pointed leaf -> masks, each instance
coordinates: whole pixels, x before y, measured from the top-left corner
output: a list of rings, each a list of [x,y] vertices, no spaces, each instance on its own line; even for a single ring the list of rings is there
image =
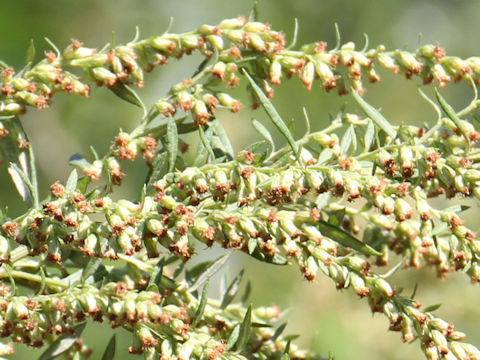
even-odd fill
[[[26,57],[26,64],[31,64],[33,61],[35,57],[35,48],[33,39],[31,39],[30,42],[29,46],[27,50]]]
[[[15,186],[18,192],[24,201],[30,206],[33,204],[31,184],[30,181],[25,173],[18,165],[14,163],[10,163],[8,171]]]
[[[218,119],[215,119],[211,121],[210,120],[209,125],[212,129],[213,128],[214,133],[217,135],[222,145],[222,150],[233,158],[234,154],[234,150],[229,138],[225,130],[225,129]]]
[[[460,118],[459,118],[454,110],[448,103],[441,95],[438,90],[438,89],[435,88],[435,94],[438,102],[440,106],[445,113],[454,123],[462,135],[465,139],[467,143],[467,152],[469,152],[471,146],[470,139],[470,138],[466,131],[462,125]]]
[[[56,340],[42,353],[38,360],[48,360],[53,359],[67,351],[74,344],[77,339],[77,335],[73,336],[69,336],[61,337]]]
[[[353,89],[351,91],[352,95],[356,101],[360,106],[367,116],[371,119],[383,130],[393,139],[396,137],[396,131],[391,125],[383,116],[381,113],[369,104]]]
[[[178,132],[177,128],[176,123],[173,117],[169,116],[167,120],[166,144],[166,149],[168,153],[168,172],[172,172],[175,167],[175,161],[177,156],[178,148]]]
[[[118,82],[115,86],[110,88],[111,91],[120,98],[130,103],[139,107],[145,111],[145,106],[136,92],[131,88],[127,85],[122,82]]]
[[[226,254],[220,257],[216,260],[199,276],[195,282],[195,283],[190,286],[189,291],[192,292],[196,290],[201,286],[212,276],[225,264],[229,257],[231,253]]]
[[[157,286],[161,283],[161,279],[163,275],[163,267],[165,262],[164,258],[163,258],[158,261],[153,270],[150,276],[149,282],[147,286],[147,290],[151,290],[150,289],[153,285]]]
[[[355,135],[354,128],[353,130],[353,125],[350,125],[344,135],[341,141],[340,148],[341,153],[344,154],[348,153],[348,151],[354,139]]]
[[[241,325],[239,323],[233,330],[229,337],[227,342],[226,349],[228,351],[232,349],[235,345],[236,344],[239,337]]]
[[[286,139],[293,151],[298,162],[301,163],[299,149],[290,131],[285,123],[280,116],[271,102],[249,74],[245,69],[244,73],[253,89],[261,104],[274,124],[280,132]]]
[[[150,173],[148,176],[147,183],[147,189],[151,188],[154,182],[160,179],[166,174],[168,170],[167,165],[167,153],[165,152],[160,152],[155,155],[155,156]]]
[[[372,255],[379,256],[383,254],[381,253],[357,239],[347,232],[337,227],[322,220],[319,220],[317,224],[322,234],[328,237],[342,245],[346,247],[349,247],[357,251],[367,255]]]
[[[241,303],[245,303],[249,298],[251,293],[251,289],[252,287],[251,282],[252,281],[248,280],[244,293],[241,298],[240,301]]]
[[[237,294],[239,288],[244,272],[243,268],[233,280],[228,287],[225,292],[223,296],[221,304],[221,308],[224,308],[228,306]]]
[[[236,350],[240,353],[247,344],[250,336],[252,325],[251,313],[252,311],[252,307],[251,304],[248,308],[243,321],[240,328],[240,331],[236,345]]]
[[[427,313],[428,312],[432,312],[440,308],[442,304],[438,303],[440,304],[436,304],[430,305],[428,306],[423,309],[423,312]]]
[[[252,124],[253,126],[259,133],[270,145],[271,149],[270,148],[270,153],[274,151],[275,149],[274,142],[269,131],[268,130],[264,125],[255,119],[252,119]]]
[[[365,147],[364,152],[369,152],[370,150],[371,145],[372,145],[375,133],[375,128],[374,124],[372,120],[369,120],[368,123],[364,138],[364,143]]]
[[[66,183],[65,190],[67,193],[71,193],[75,191],[77,186],[78,179],[78,175],[76,170],[74,168],[70,174],[68,179]]]
[[[114,360],[115,356],[116,344],[116,336],[114,333],[110,339],[109,343],[108,343],[106,348],[102,356],[102,359],[100,360]]]
[[[271,338],[269,340],[273,342],[282,334],[285,329],[287,325],[287,322],[281,324],[275,331]]]
[[[198,323],[201,319],[203,315],[207,301],[208,296],[209,280],[208,278],[204,286],[199,304],[194,316],[194,319],[191,325],[192,328],[195,328]]]
[[[69,160],[69,164],[73,166],[77,166],[81,169],[83,169],[87,168],[91,166],[91,163],[85,159],[86,158],[82,155],[77,153],[71,156]]]

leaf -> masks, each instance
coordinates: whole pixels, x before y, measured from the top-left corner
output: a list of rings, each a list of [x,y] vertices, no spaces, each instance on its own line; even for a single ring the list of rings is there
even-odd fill
[[[98,258],[91,258],[88,262],[87,264],[82,271],[82,275],[81,277],[84,281],[88,279],[90,277],[95,274],[95,273],[102,265],[102,260]]]
[[[239,334],[238,339],[236,345],[236,351],[241,352],[248,342],[250,336],[252,325],[251,315],[252,309],[252,308],[251,304],[248,308],[243,321],[241,325]]]
[[[189,292],[192,292],[196,290],[201,286],[212,276],[225,264],[229,257],[231,253],[227,253],[227,254],[220,257],[213,262],[206,269],[189,288]]]
[[[77,186],[78,180],[78,175],[76,170],[74,168],[70,174],[68,179],[66,183],[65,190],[67,193],[71,193],[75,191]]]
[[[91,162],[87,161],[83,155],[76,153],[71,156],[69,160],[69,164],[73,166],[77,166],[82,170],[91,166]]]
[[[160,152],[155,155],[155,157],[149,174],[147,177],[147,189],[151,188],[154,182],[162,178],[166,173],[168,169],[167,168],[167,153],[165,152]]]
[[[337,210],[333,211],[329,214],[328,223],[332,225],[337,227],[340,226],[340,225],[343,220],[345,216],[346,212],[345,208],[344,208]]]
[[[239,289],[239,288],[244,272],[243,268],[232,281],[226,290],[224,295],[223,296],[221,304],[221,308],[225,308],[229,305],[236,295]]]
[[[364,152],[369,152],[370,150],[371,145],[372,145],[375,133],[375,128],[374,124],[372,120],[369,120],[368,123],[364,138],[364,143],[365,147]]]
[[[114,360],[115,355],[116,343],[116,336],[117,335],[113,334],[102,356],[102,359],[100,360]]]
[[[333,158],[334,154],[331,148],[326,148],[320,153],[318,161],[318,165],[322,165],[325,164]]]
[[[77,335],[73,336],[69,336],[61,337],[54,341],[41,355],[38,360],[48,360],[53,359],[67,351],[74,344],[77,339]]]
[[[432,312],[440,308],[442,304],[438,303],[440,304],[433,304],[428,306],[423,309],[423,312],[427,313],[428,312]]]
[[[207,301],[208,296],[209,280],[208,278],[204,286],[198,308],[197,309],[194,315],[194,319],[191,325],[192,328],[195,328],[198,323],[203,315]]]
[[[350,147],[353,142],[356,135],[355,134],[352,123],[347,129],[341,141],[340,148],[340,150],[342,154],[346,154],[350,148]],[[354,150],[355,152],[356,148],[356,146],[355,145]]]
[[[287,325],[287,322],[284,322],[286,323],[281,324],[275,331],[271,338],[270,337],[269,341],[274,342],[282,333],[285,329]]]
[[[248,241],[247,245],[248,247],[248,252],[250,255],[254,252],[257,247],[257,239],[253,238],[249,238]]]
[[[222,149],[226,154],[230,155],[233,160],[234,152],[234,150],[229,138],[223,126],[219,120],[215,119],[209,122],[209,126],[213,129],[214,133],[217,135],[222,145]]]
[[[353,89],[351,89],[352,95],[356,101],[360,106],[367,116],[371,119],[383,130],[393,139],[395,138],[397,134],[395,129],[391,125],[383,116],[381,113],[369,104]]]
[[[241,325],[239,323],[233,330],[229,337],[227,342],[226,349],[228,351],[232,349],[235,345],[236,344],[239,337]]]
[[[280,132],[286,139],[292,149],[299,164],[301,163],[300,158],[299,148],[285,123],[280,116],[271,102],[249,74],[245,69],[243,74],[245,74],[260,102],[263,107],[274,124]]]
[[[154,285],[158,286],[160,284],[162,276],[163,276],[163,269],[165,261],[162,257],[157,263],[154,268],[154,269],[150,275],[150,277],[149,282],[147,286],[147,290],[150,291],[150,288],[154,286]]]
[[[165,145],[168,155],[168,172],[172,172],[175,167],[175,161],[177,156],[178,148],[178,132],[175,120],[170,115],[167,120],[166,144]]]
[[[252,287],[251,282],[252,281],[248,280],[244,293],[241,298],[240,301],[241,303],[245,303],[249,298],[251,293],[251,289]]]
[[[35,56],[35,51],[34,40],[32,39],[31,38],[29,46],[27,50],[26,57],[26,62],[27,64],[31,64],[34,60]]]
[[[471,144],[470,139],[463,126],[462,126],[460,118],[459,118],[454,110],[441,95],[438,90],[438,89],[435,88],[435,94],[438,102],[440,106],[445,113],[454,123],[465,139],[467,143],[467,150],[466,148],[467,154],[470,150]]]
[[[120,98],[134,105],[140,107],[145,113],[146,109],[145,106],[136,92],[131,88],[127,85],[122,82],[117,82],[117,84],[113,87],[109,88],[112,92]]]
[[[25,173],[18,165],[14,163],[10,163],[8,170],[8,174],[9,173],[16,188],[18,192],[24,201],[31,207],[33,203],[31,192],[31,185],[30,181]]]
[[[357,251],[367,255],[381,256],[382,254],[371,247],[365,244],[351,235],[347,232],[341,229],[322,220],[319,220],[317,224],[322,234],[328,237],[346,247],[349,247]]]
[[[210,143],[211,141],[212,134],[212,130],[209,128],[206,132],[204,131],[202,126],[199,126],[198,128],[201,141],[203,145],[207,151],[212,157],[213,158],[215,158],[215,155],[212,148]]]
[[[274,151],[275,149],[273,138],[272,138],[270,133],[266,127],[261,123],[255,119],[252,118],[252,124],[253,126],[265,140],[269,143],[271,148],[270,153]]]

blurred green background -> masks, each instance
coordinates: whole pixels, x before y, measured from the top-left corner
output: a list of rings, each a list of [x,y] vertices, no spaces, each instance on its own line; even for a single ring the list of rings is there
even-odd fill
[[[0,59],[17,68],[22,67],[30,38],[35,40],[38,55],[48,48],[43,38],[48,37],[62,49],[73,37],[92,47],[101,47],[110,40],[113,30],[118,43],[129,41],[135,35],[135,26],[139,25],[142,36],[162,34],[173,17],[172,32],[188,31],[203,23],[214,24],[225,18],[249,14],[253,1],[197,0],[81,0],[24,0],[0,1]],[[295,17],[300,21],[298,45],[323,39],[333,45],[335,41],[334,22],[338,23],[344,41],[355,41],[361,49],[364,43],[364,33],[368,34],[371,47],[384,43],[389,49],[399,47],[412,50],[419,44],[439,42],[449,53],[464,57],[480,54],[477,16],[480,12],[480,2],[456,0],[405,1],[305,0],[260,0],[260,20],[285,31],[289,40],[293,32]],[[380,315],[372,316],[365,301],[359,301],[352,292],[338,293],[331,282],[321,276],[312,283],[306,283],[294,267],[273,267],[259,263],[239,253],[230,264],[229,271],[232,275],[242,267],[246,268],[246,278],[253,280],[252,300],[255,306],[277,304],[290,310],[286,317],[289,322],[289,332],[302,334],[298,343],[326,354],[330,352],[338,359],[422,359],[418,344],[402,345],[398,333],[389,333],[387,321]],[[89,146],[93,145],[100,155],[106,151],[119,128],[130,130],[141,116],[139,112],[104,89],[94,89],[90,99],[59,94],[50,108],[42,111],[30,110],[24,118],[24,124],[36,150],[41,177],[41,188],[45,196],[49,184],[57,180],[64,181],[71,170],[68,165],[70,155],[77,152],[89,156]],[[424,304],[443,303],[437,314],[456,324],[458,329],[467,332],[471,343],[480,345],[479,308],[480,289],[469,284],[467,277],[457,274],[440,281],[430,268],[419,272],[411,270],[397,273],[391,281],[410,293],[417,282],[419,286],[417,296]],[[386,117],[396,124],[434,122],[436,116],[417,93],[418,80],[408,81],[381,71],[382,82],[368,87],[367,101],[381,109]],[[302,106],[306,107],[317,129],[328,123],[328,114],[334,114],[348,98],[326,93],[319,88],[307,93],[296,78],[276,89],[275,103],[283,117],[301,119]],[[146,86],[138,91],[148,105],[161,96],[171,85],[190,75],[200,60],[194,56],[157,69],[147,77]],[[237,150],[254,141],[256,134],[247,124],[247,105],[239,115],[221,113],[221,120],[233,138]],[[11,215],[19,214],[26,209],[10,183],[4,164],[0,169],[0,206],[9,205]],[[128,175],[118,195],[134,199],[146,172],[145,166],[140,162],[127,165]],[[92,359],[99,359],[110,335],[107,325],[93,324],[85,333],[86,341],[95,349]],[[471,100],[472,92],[465,84],[448,85],[443,93],[455,107],[461,108]],[[125,352],[130,342],[121,330],[116,330],[121,336],[117,359],[134,359]],[[14,359],[35,359],[40,352],[18,346]],[[467,221],[474,222],[475,210],[467,212]],[[201,255],[212,257],[212,252]]]

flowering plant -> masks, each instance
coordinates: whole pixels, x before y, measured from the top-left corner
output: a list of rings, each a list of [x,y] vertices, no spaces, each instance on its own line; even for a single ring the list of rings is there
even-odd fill
[[[435,266],[440,277],[452,271],[463,271],[474,282],[480,282],[480,242],[459,216],[465,207],[436,208],[429,199],[445,196],[480,197],[480,151],[475,145],[480,137],[476,85],[480,78],[480,58],[449,57],[439,45],[424,45],[414,52],[378,48],[357,50],[352,42],[330,48],[324,41],[297,47],[294,41],[287,46],[284,34],[261,22],[238,17],[182,34],[167,33],[121,45],[109,44],[100,50],[90,49],[75,39],[63,52],[54,47],[37,63],[33,46],[29,48],[26,67],[18,72],[0,61],[0,149],[17,190],[30,209],[14,219],[6,211],[1,211],[0,262],[0,335],[5,341],[0,347],[2,357],[14,353],[11,341],[37,347],[49,344],[40,359],[50,359],[62,355],[72,360],[88,357],[92,351],[80,339],[87,320],[108,321],[112,328],[121,326],[132,333],[131,353],[142,353],[146,359],[329,359],[297,347],[277,322],[280,312],[275,306],[254,308],[248,305],[248,292],[233,304],[241,282],[242,272],[229,284],[220,300],[208,298],[209,277],[228,261],[228,255],[190,267],[187,262],[195,253],[194,246],[200,242],[210,247],[216,243],[231,251],[238,250],[271,265],[295,263],[307,280],[313,281],[319,272],[332,279],[338,289],[352,288],[360,298],[366,298],[372,311],[384,314],[392,331],[399,331],[404,342],[418,341],[427,359],[480,359],[479,349],[463,341],[466,335],[435,315],[435,306],[423,308],[420,302],[404,295],[386,280],[390,273],[404,267]],[[75,154],[70,161],[75,168],[64,183],[54,182],[46,199],[39,199],[34,153],[20,119],[28,107],[46,108],[57,91],[89,96],[90,85],[71,70],[80,67],[85,77],[143,110],[142,118],[131,132],[119,132],[105,156],[94,153],[92,160]],[[365,78],[372,83],[380,81],[379,68],[440,87],[461,79],[471,84],[475,97],[469,106],[459,111],[452,108],[437,89],[435,101],[422,94],[439,116],[434,126],[393,125],[363,98]],[[323,89],[351,97],[361,109],[360,115],[341,110],[328,127],[312,132],[306,110],[307,133],[297,140],[272,103],[273,87],[296,75],[309,91],[318,83]],[[237,113],[242,106],[229,89],[246,83],[254,108],[261,107],[287,143],[282,147],[275,143],[267,127],[255,119],[250,123],[264,139],[236,153],[220,121],[222,108]],[[196,51],[206,58],[193,75],[172,87],[148,109],[132,87],[144,85],[144,73]],[[125,175],[120,163],[143,156],[150,171],[137,199],[113,199],[111,195]],[[188,146],[183,135],[193,132],[200,140],[194,159],[185,156]],[[116,351],[114,335],[101,359],[113,359]],[[400,262],[383,276],[380,270],[392,257]]]

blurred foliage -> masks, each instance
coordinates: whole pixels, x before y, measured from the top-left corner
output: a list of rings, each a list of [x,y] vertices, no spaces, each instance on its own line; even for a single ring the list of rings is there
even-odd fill
[[[30,39],[34,40],[38,50],[49,48],[42,38],[47,37],[62,48],[74,37],[93,47],[101,47],[110,40],[112,30],[118,43],[133,38],[137,24],[144,36],[164,33],[172,17],[171,32],[187,31],[203,23],[215,23],[222,19],[251,12],[252,1],[203,0],[144,0],[140,1],[116,0],[46,0],[2,1],[0,8],[0,58],[17,69],[22,66]],[[480,54],[476,16],[480,10],[480,2],[461,0],[398,1],[310,0],[264,0],[259,3],[260,19],[287,33],[287,39],[291,39],[295,17],[300,22],[298,44],[321,40],[335,44],[334,22],[338,23],[343,41],[354,41],[360,45],[367,33],[371,47],[383,43],[389,48],[399,47],[412,50],[419,44],[440,42],[448,53],[466,57]],[[319,278],[313,285],[301,280],[296,270],[288,267],[271,272],[269,265],[258,263],[240,254],[229,270],[233,275],[235,266],[247,268],[246,277],[253,281],[253,300],[256,305],[273,303],[292,309],[288,316],[290,329],[301,333],[303,344],[323,353],[332,352],[337,359],[392,359],[419,358],[423,355],[417,345],[398,345],[398,334],[387,333],[387,323],[383,318],[370,316],[365,306],[351,294],[339,294],[326,279]],[[107,139],[113,139],[119,127],[130,130],[142,114],[101,88],[95,89],[91,99],[58,95],[50,109],[42,111],[30,110],[23,121],[36,149],[41,175],[40,189],[45,191],[54,180],[65,180],[69,172],[68,159],[72,153],[88,153],[90,144],[101,154],[108,148]],[[459,273],[440,283],[429,269],[421,272],[407,271],[395,275],[395,281],[410,292],[416,282],[422,291],[416,295],[426,303],[444,301],[444,306],[437,311],[439,315],[456,323],[458,328],[470,334],[469,342],[480,345],[478,289],[470,286]],[[392,122],[435,122],[435,116],[429,105],[416,95],[417,83],[395,78],[383,71],[380,75],[388,81],[369,88],[366,96],[373,105],[382,104],[382,111]],[[328,113],[334,114],[345,100],[335,94],[328,94],[317,88],[310,92],[305,91],[298,80],[293,80],[278,88],[274,102],[284,119],[299,118],[304,105],[318,128],[329,122]],[[162,95],[169,85],[189,75],[196,68],[196,58],[188,58],[158,69],[147,78],[146,87],[155,91],[139,91],[148,105]],[[12,187],[4,164],[0,169],[0,204],[9,206],[12,216],[26,210]],[[255,135],[253,129],[236,126],[242,115],[226,114],[221,120],[233,136],[237,148],[251,142]],[[86,341],[95,348],[94,359],[99,357],[110,336],[104,325],[94,324],[86,334]],[[139,164],[132,164],[138,171],[126,171],[130,174],[117,196],[138,197],[133,191],[144,179],[146,170]],[[457,84],[445,90],[450,102],[460,108],[471,100],[472,95],[466,84]],[[41,351],[18,347],[15,359],[35,358]],[[129,346],[119,332],[118,346],[125,348]],[[119,359],[135,358],[120,351]],[[469,211],[472,221],[475,209]]]

